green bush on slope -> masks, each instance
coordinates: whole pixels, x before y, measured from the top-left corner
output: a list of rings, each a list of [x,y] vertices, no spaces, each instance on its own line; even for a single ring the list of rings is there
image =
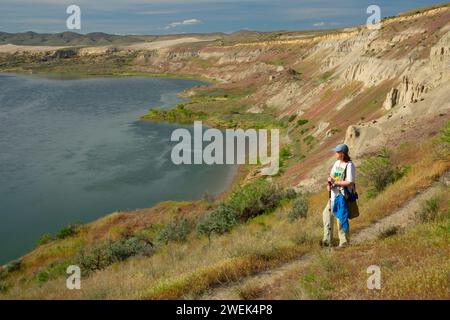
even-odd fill
[[[114,241],[110,240],[99,244],[93,247],[89,252],[81,251],[75,260],[75,264],[79,265],[83,273],[87,274],[94,271],[103,269],[114,263],[123,261],[133,256],[140,255],[148,256],[152,254],[154,249],[152,243],[136,237],[129,237],[131,238]]]
[[[368,194],[369,198],[373,198],[386,188],[389,185],[403,177],[409,170],[409,166],[396,167],[392,164],[389,150],[385,148],[377,155],[366,159],[362,164],[360,170],[368,185]]]
[[[36,275],[36,278],[37,282],[41,283],[45,282],[49,280],[55,279],[60,276],[66,275],[66,271],[68,266],[71,264],[69,261],[63,261],[65,260],[61,261],[56,261],[52,263],[44,270],[40,272]]]
[[[196,120],[202,120],[206,119],[206,114],[202,112],[198,112],[187,108],[185,103],[180,103],[175,108],[166,110],[162,109],[150,109],[148,113],[140,118],[143,120],[163,121],[167,122],[188,123],[192,123]]]
[[[301,193],[294,201],[293,206],[291,210],[288,215],[288,218],[290,222],[292,222],[298,219],[303,218],[307,218],[308,209],[309,209],[308,199],[306,195],[302,194]]]
[[[197,226],[197,232],[202,235],[206,235],[209,236],[214,233],[218,234],[222,234],[227,232],[233,228],[238,222],[236,211],[230,206],[224,203],[221,203],[218,208],[213,211],[208,215],[201,219]]]
[[[284,192],[269,182],[263,179],[259,179],[251,183],[235,188],[228,200],[224,203],[220,204],[219,207],[206,216],[198,223],[197,228],[198,233],[209,236],[213,233],[222,234],[231,230],[234,226],[240,222],[244,222],[251,218],[272,210],[277,207],[282,199],[292,197],[290,192]]]
[[[180,221],[174,221],[165,226],[158,234],[156,237],[157,242],[166,244],[171,241],[180,242],[185,241],[187,237],[191,230],[191,224],[189,220],[184,218]]]
[[[50,234],[46,233],[47,234],[42,235],[38,241],[37,244],[39,246],[47,244],[51,242],[52,240],[53,242],[53,238]]]
[[[238,186],[232,193],[228,201],[228,203],[237,213],[239,220],[244,221],[261,214],[276,207],[282,197],[282,192],[274,185],[263,179],[259,179],[252,183],[247,184],[243,186]]]
[[[78,232],[79,226],[75,224],[71,224],[73,225],[69,225],[63,228],[59,231],[57,232],[56,237],[58,239],[63,239],[76,235]]]
[[[435,143],[437,147],[436,149],[436,153],[438,157],[444,159],[448,159],[450,156],[450,121],[448,121],[441,131],[440,135],[435,139]]]

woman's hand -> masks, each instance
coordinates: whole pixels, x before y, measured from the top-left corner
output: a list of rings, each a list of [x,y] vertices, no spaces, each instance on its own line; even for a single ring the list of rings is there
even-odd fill
[[[331,177],[329,175],[328,180],[327,187],[327,191],[331,191],[332,185],[334,184],[335,180]]]

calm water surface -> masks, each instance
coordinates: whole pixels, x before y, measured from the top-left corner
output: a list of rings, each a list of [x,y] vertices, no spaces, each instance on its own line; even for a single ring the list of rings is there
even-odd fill
[[[181,126],[175,125],[136,121],[152,106],[172,106],[182,100],[176,94],[184,89],[203,84],[195,80],[156,78],[96,78],[63,80],[0,74],[0,264],[16,258],[35,246],[37,240],[43,233],[53,233],[69,223],[88,222],[114,211],[147,207],[164,200],[186,200],[198,198],[206,192],[213,194],[221,193],[230,183],[236,168],[232,166],[174,166],[170,160],[170,153],[174,143],[170,142],[171,131]]]

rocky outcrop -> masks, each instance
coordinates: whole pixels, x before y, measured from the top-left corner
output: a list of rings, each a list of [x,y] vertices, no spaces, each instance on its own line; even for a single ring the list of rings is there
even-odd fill
[[[353,125],[348,127],[345,138],[345,142],[349,147],[351,151],[351,156],[358,157],[365,152],[368,151],[369,147],[374,144],[375,141],[380,141],[382,138],[382,132],[379,128],[375,126],[365,125]]]
[[[383,107],[387,110],[389,110],[396,106],[398,102],[398,89],[396,88],[392,88],[390,92],[388,94],[384,103],[383,102]]]
[[[312,136],[317,137],[321,134],[329,127],[330,124],[331,123],[322,121],[322,122],[319,123],[317,128],[312,135]]]
[[[450,31],[446,31],[448,32],[431,48],[430,53],[430,59],[435,62],[442,62],[447,61],[447,67],[448,65],[448,60],[450,56]],[[450,26],[449,26],[445,29],[449,30]]]
[[[361,58],[351,64],[342,72],[341,78],[346,82],[359,81],[363,82],[365,86],[375,86],[386,80],[392,79],[400,75],[410,63],[407,59],[397,60],[388,60],[373,58]]]
[[[424,99],[424,95],[428,92],[428,88],[421,82],[414,81],[407,76],[404,76],[401,85],[397,88],[393,88],[389,93],[383,105],[386,110],[390,110],[397,105],[406,105],[420,101]]]

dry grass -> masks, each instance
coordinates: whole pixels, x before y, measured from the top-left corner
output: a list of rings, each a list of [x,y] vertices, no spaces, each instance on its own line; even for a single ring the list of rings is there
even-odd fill
[[[292,270],[276,281],[271,288],[259,288],[264,293],[259,296],[265,299],[449,299],[450,281],[449,277],[450,263],[450,224],[449,197],[445,186],[441,185],[439,205],[439,213],[432,222],[420,223],[411,229],[401,233],[390,233],[388,237],[379,238],[372,242],[351,247],[341,251],[314,251],[314,259],[305,267]],[[368,290],[366,284],[369,276],[366,271],[371,264],[380,266],[382,274],[382,290]]]
[[[284,248],[276,248],[271,252],[260,252],[257,254],[234,258],[230,258],[204,268],[199,269],[189,274],[173,279],[160,281],[154,285],[140,297],[146,299],[177,299],[185,297],[194,297],[203,293],[214,286],[221,285],[236,281],[260,271],[276,267],[284,262],[291,260],[308,251],[304,248],[298,246],[295,251],[292,247]]]
[[[293,240],[298,232],[309,228],[313,225],[318,225],[314,218],[304,221],[300,221],[292,224],[287,222],[287,215],[288,205],[271,214],[258,217],[243,225],[237,227],[231,233],[218,237],[214,237],[210,244],[206,238],[199,238],[193,233],[186,243],[170,243],[159,250],[154,256],[146,258],[141,257],[132,259],[120,264],[114,265],[83,280],[82,285],[82,290],[76,292],[66,290],[64,278],[57,279],[39,286],[32,282],[23,284],[12,288],[5,297],[24,298],[48,298],[71,299],[75,298],[90,299],[144,298],[149,299],[188,298],[202,293],[210,288],[268,268],[272,268],[282,263],[293,259],[310,250],[309,243],[299,247]]]
[[[257,299],[264,293],[264,289],[259,283],[255,282],[249,282],[238,287],[237,289],[237,293],[240,298],[244,300],[253,300]]]
[[[352,225],[352,230],[358,230],[388,215],[402,206],[407,200],[412,198],[417,194],[427,188],[443,174],[450,169],[450,161],[436,159],[433,153],[434,147],[432,141],[428,141],[421,144],[417,144],[415,150],[403,148],[393,153],[393,157],[397,164],[411,164],[411,170],[406,176],[387,187],[384,192],[375,198],[361,204],[362,219],[356,219]]]
[[[318,260],[300,277],[299,285],[313,298],[325,297],[331,299],[450,299],[448,271],[450,267],[450,256],[448,220],[444,222],[420,225],[403,235],[397,236],[369,245],[353,247],[348,250],[327,255],[326,259]],[[369,290],[366,285],[368,276],[366,269],[373,264],[381,267],[382,285],[381,290]],[[313,278],[313,286],[305,286],[305,280]]]

